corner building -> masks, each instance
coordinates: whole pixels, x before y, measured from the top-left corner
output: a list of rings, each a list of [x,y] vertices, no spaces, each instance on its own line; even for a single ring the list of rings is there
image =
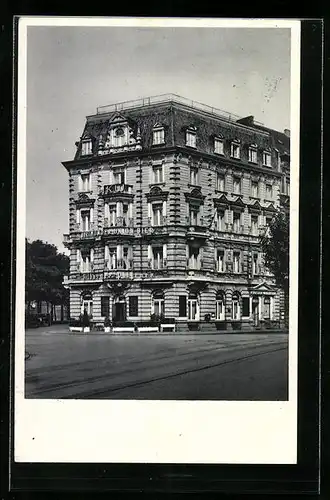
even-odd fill
[[[116,321],[148,321],[153,313],[176,319],[178,331],[207,323],[207,328],[233,329],[276,324],[281,320],[281,290],[277,289],[273,278],[264,266],[259,238],[283,200],[289,200],[289,131],[276,132],[254,122],[253,117],[239,118],[211,107],[173,95],[164,95],[97,108],[96,115],[88,116],[74,159],[63,163],[69,174],[69,234],[64,235],[64,243],[70,250],[70,274],[64,281],[70,289],[70,317],[77,317],[86,309],[95,323],[102,323],[106,317]]]

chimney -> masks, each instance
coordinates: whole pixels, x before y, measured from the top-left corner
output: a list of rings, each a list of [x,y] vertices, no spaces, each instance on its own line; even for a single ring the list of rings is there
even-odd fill
[[[284,129],[284,134],[288,137],[290,138],[290,129]]]

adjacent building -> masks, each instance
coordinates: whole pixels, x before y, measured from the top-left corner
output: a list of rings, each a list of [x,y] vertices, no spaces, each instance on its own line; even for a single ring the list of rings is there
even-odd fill
[[[228,329],[276,323],[281,319],[281,291],[276,288],[273,277],[264,266],[259,237],[281,205],[288,204],[289,195],[290,147],[289,131],[277,132],[256,123],[251,116],[240,118],[211,107],[173,95],[164,95],[97,108],[97,114],[87,117],[74,159],[63,163],[69,174],[69,234],[65,235],[64,243],[70,250],[70,273],[65,282],[70,289],[70,316],[77,317],[86,309],[95,323],[102,323],[106,317],[116,321],[146,321],[154,314],[176,319],[179,328],[201,323]]]

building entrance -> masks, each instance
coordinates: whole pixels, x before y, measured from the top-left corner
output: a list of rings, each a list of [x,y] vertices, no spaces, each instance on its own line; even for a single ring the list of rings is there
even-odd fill
[[[259,298],[253,298],[252,303],[252,311],[254,323],[255,327],[259,325]]]
[[[126,320],[126,305],[124,301],[122,301],[114,303],[113,314],[113,320],[117,322]]]

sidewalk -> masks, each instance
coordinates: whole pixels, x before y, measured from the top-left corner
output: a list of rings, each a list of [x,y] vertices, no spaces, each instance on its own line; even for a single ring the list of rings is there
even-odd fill
[[[41,335],[42,333],[52,334],[67,334],[71,336],[130,336],[138,337],[145,336],[179,336],[183,335],[194,336],[212,335],[216,336],[227,335],[252,334],[256,335],[277,334],[288,334],[288,330],[280,329],[265,329],[261,330],[257,329],[241,330],[198,330],[192,331],[188,329],[174,332],[143,333],[127,333],[123,332],[119,333],[106,333],[103,331],[92,331],[88,333],[80,332],[70,332],[68,324],[58,324],[60,325],[42,326],[44,327],[26,329],[26,333],[32,333],[38,334],[39,331]]]

